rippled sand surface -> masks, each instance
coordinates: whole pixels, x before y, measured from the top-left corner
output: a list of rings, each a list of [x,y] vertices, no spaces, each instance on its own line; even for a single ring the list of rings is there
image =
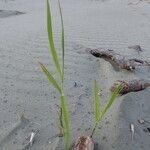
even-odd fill
[[[0,150],[22,150],[27,149],[27,138],[33,130],[35,131],[39,130],[36,136],[33,146],[28,149],[33,150],[45,150],[54,148],[58,139],[54,137],[58,132],[59,125],[57,112],[59,101],[59,95],[49,83],[38,65],[39,61],[45,64],[57,78],[51,56],[50,57],[46,28],[46,3],[42,0],[16,0],[12,1],[6,0],[1,0],[0,3],[0,104]],[[94,119],[92,105],[92,89],[94,79],[98,80],[102,95],[101,103],[106,104],[110,86],[118,79],[150,78],[150,68],[140,68],[133,73],[125,71],[116,71],[108,62],[94,57],[87,53],[86,49],[100,47],[113,49],[118,53],[122,54],[128,57],[132,57],[150,60],[150,4],[148,0],[137,3],[136,1],[132,0],[63,0],[62,5],[64,20],[66,42],[65,71],[65,92],[68,98],[69,107],[71,115],[72,142],[81,134],[87,134],[91,131]],[[119,98],[109,111],[105,118],[100,125],[93,138],[98,144],[97,149],[108,150],[127,150],[148,150],[150,146],[150,134],[147,128],[150,128],[150,103],[149,99],[150,95],[150,89],[148,89],[135,93],[131,93]],[[61,55],[60,41],[61,39],[60,21],[58,9],[56,0],[52,0],[52,5],[55,43],[59,54]],[[143,52],[138,53],[132,49],[128,49],[128,46],[139,44],[143,48]],[[135,132],[133,140],[131,140],[130,123],[135,125]],[[63,142],[61,138],[56,149],[63,150]],[[137,120],[143,118],[146,122],[140,125]],[[75,83],[78,85],[75,87]]]

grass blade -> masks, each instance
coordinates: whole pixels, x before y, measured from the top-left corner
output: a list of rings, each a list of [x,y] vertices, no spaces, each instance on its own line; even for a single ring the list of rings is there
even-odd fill
[[[94,102],[95,114],[95,118],[96,122],[99,122],[101,114],[101,110],[100,112],[101,106],[99,101],[99,97],[100,99],[98,92],[99,94],[99,89],[97,81],[95,80],[94,84],[95,82],[94,87]]]
[[[103,116],[111,106],[115,100],[119,95],[120,91],[122,88],[122,84],[120,84],[115,90],[112,94],[110,99],[102,113],[101,117],[103,117]]]
[[[62,31],[61,35],[61,39],[62,53],[62,86],[63,88],[64,78],[64,62],[65,48],[65,43],[64,34],[64,30],[63,17],[61,7],[60,0],[58,0],[59,9],[61,20],[61,27]]]
[[[54,78],[51,74],[42,63],[39,63],[39,64],[42,69],[42,70],[45,74],[50,82],[59,92],[60,93],[61,93],[61,89]]]
[[[91,134],[91,138],[95,132],[96,128],[98,124],[102,119],[105,114],[109,109],[112,105],[115,100],[119,95],[121,90],[122,90],[123,86],[122,88],[122,84],[119,85],[112,94],[109,101],[103,110],[101,112],[101,106],[99,102],[99,97],[98,93],[99,89],[97,82],[98,81],[95,81],[94,92],[94,99],[95,97],[94,101],[95,107],[94,106],[95,110],[95,123]]]
[[[67,104],[66,98],[63,93],[61,97],[61,101],[62,115],[63,125],[65,133],[65,149],[68,150],[70,149],[70,134],[69,119],[69,114]]]
[[[62,81],[62,75],[59,62],[57,53],[55,48],[53,35],[52,22],[51,10],[49,2],[49,0],[47,0],[47,25],[48,37],[50,46],[51,52],[55,66],[56,70],[61,81]]]

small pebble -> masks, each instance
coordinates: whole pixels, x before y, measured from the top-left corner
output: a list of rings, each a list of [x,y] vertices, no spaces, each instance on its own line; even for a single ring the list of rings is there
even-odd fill
[[[74,83],[74,87],[77,87],[77,83],[75,81]]]
[[[148,132],[150,132],[150,128],[144,128],[143,131],[147,133]]]
[[[147,131],[150,132],[150,128],[147,128]]]

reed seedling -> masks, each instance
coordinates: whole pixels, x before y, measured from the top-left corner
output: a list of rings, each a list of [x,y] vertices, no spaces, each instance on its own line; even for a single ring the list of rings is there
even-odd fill
[[[63,17],[61,8],[60,1],[58,0],[59,11],[61,22],[61,39],[62,59],[62,65],[60,65],[59,58],[55,47],[53,35],[52,17],[51,8],[51,3],[47,0],[47,28],[48,38],[49,42],[50,52],[52,56],[55,69],[59,78],[59,82],[57,81],[56,80],[49,70],[41,63],[39,63],[40,66],[42,70],[46,76],[49,81],[58,92],[60,95],[60,114],[59,118],[60,124],[60,134],[63,134],[65,138],[65,150],[69,150],[70,148],[70,123],[68,107],[67,103],[67,99],[64,93],[64,70],[65,62],[64,64],[65,50],[65,43],[64,32]],[[122,86],[121,85],[117,87],[115,91],[112,94],[108,102],[104,108],[102,108],[100,103],[99,100],[100,99],[99,92],[99,88],[97,82],[98,81],[95,81],[94,86],[94,102],[95,118],[95,122],[91,135],[91,139],[93,135],[99,122],[101,121],[103,117],[112,105],[115,100],[118,96]]]
[[[61,40],[62,58],[62,66],[60,66],[59,59],[55,46],[54,42],[53,33],[52,18],[51,7],[51,3],[47,0],[47,28],[49,44],[50,48],[50,52],[52,56],[55,68],[60,81],[61,82],[57,82],[54,77],[46,67],[41,63],[39,63],[40,66],[42,70],[48,79],[55,89],[59,92],[60,96],[60,114],[59,118],[60,122],[60,134],[62,134],[64,135],[65,139],[65,150],[69,150],[70,146],[70,132],[69,117],[69,113],[68,109],[67,100],[63,90],[64,86],[64,66],[65,48],[64,29],[62,12],[61,8],[60,1],[58,0],[59,11],[61,20]],[[62,132],[63,130],[63,133]]]
[[[95,79],[94,86],[94,93],[93,91],[94,95],[94,107],[95,123],[91,134],[91,138],[95,132],[97,125],[101,122],[103,118],[106,113],[110,108],[119,95],[120,92],[122,88],[122,87],[121,83],[114,91],[111,95],[109,100],[105,107],[103,109],[102,107],[99,100],[100,100],[100,97],[98,84],[96,80]]]

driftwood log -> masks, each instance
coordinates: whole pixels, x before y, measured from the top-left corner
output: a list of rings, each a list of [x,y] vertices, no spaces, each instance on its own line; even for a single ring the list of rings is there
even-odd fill
[[[96,49],[94,49],[90,50],[90,52],[93,56],[105,59],[105,60],[111,62],[109,63],[114,64],[121,69],[132,70],[136,69],[136,67],[143,66],[150,66],[150,62],[147,62],[147,61],[134,58],[133,59],[129,59],[124,56],[121,55],[115,52],[113,51],[115,50],[111,50],[107,49],[107,50],[100,48]]]
[[[91,137],[87,136],[82,136],[78,138],[74,145],[74,146],[73,150],[94,150],[94,143]]]
[[[126,94],[132,92],[140,91],[146,89],[148,87],[150,87],[150,80],[140,79],[135,79],[133,80],[127,81],[119,80],[115,83],[113,85],[110,89],[112,92],[115,90],[118,85],[122,84],[122,90],[120,92],[121,95]]]

